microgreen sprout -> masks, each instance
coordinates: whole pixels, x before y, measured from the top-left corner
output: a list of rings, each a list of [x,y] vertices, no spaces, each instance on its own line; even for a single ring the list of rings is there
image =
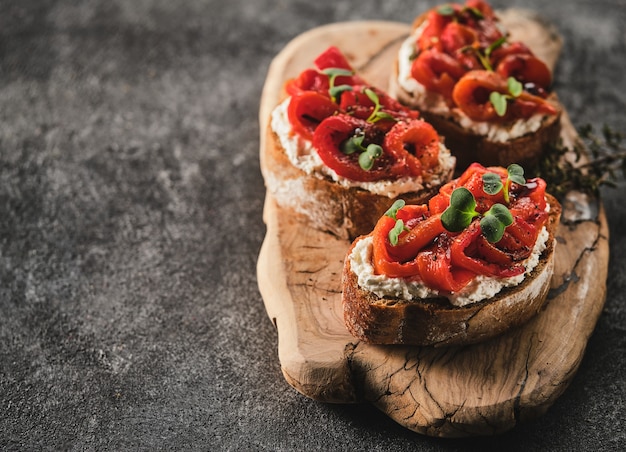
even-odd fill
[[[450,199],[450,206],[441,214],[441,220],[444,227],[451,232],[459,232],[468,227],[474,218],[480,215],[476,210],[476,202],[472,193],[466,187],[459,187],[452,192]]]
[[[491,172],[485,173],[482,178],[483,182],[483,190],[490,195],[494,195],[503,190],[504,202],[509,203],[510,193],[509,193],[511,181],[521,185],[527,184],[524,175],[524,170],[519,164],[512,164],[507,167],[507,179],[503,184],[500,176]]]
[[[443,16],[453,16],[456,14],[456,10],[452,4],[444,4],[437,8],[437,13]],[[483,19],[484,17],[483,13],[476,7],[464,6],[460,11],[461,14],[468,11],[477,19]]]
[[[408,230],[404,225],[403,220],[397,218],[397,213],[405,204],[405,200],[399,199],[394,202],[390,208],[386,211],[385,215],[397,221],[394,226],[388,233],[389,240],[392,246],[396,246],[400,235],[403,231]]]
[[[492,243],[496,243],[502,239],[506,227],[513,223],[513,217],[507,207],[501,204],[496,203],[486,212],[480,222],[481,231],[487,240]]]
[[[350,155],[359,152],[358,163],[363,170],[368,171],[373,167],[375,159],[379,158],[383,154],[383,150],[381,146],[372,142],[366,147],[362,144],[365,137],[364,133],[360,129],[356,129],[355,135],[346,140],[341,144],[340,149],[345,155]]]
[[[442,213],[441,218],[442,223],[445,229],[451,232],[459,232],[467,228],[476,217],[481,217],[480,222],[481,232],[489,242],[494,243],[498,242],[502,238],[505,228],[513,223],[513,218],[507,207],[501,204],[495,204],[486,212],[482,215],[476,211],[476,201],[472,193],[466,187],[459,187],[452,192],[450,200],[450,206]]]
[[[397,215],[397,213],[401,208],[405,206],[405,201],[401,199],[397,199],[392,205],[385,213],[384,215],[389,217],[393,219],[396,219]]]
[[[522,94],[523,89],[523,85],[513,77],[509,77],[507,80],[507,88],[508,92],[504,94],[496,91],[490,93],[489,99],[492,104],[493,105],[497,115],[501,117],[506,114],[508,100],[511,100],[518,97]]]
[[[381,111],[381,106],[379,97],[374,90],[369,88],[365,88],[364,92],[367,96],[374,104],[374,109],[370,115],[367,119],[367,123],[368,122],[374,123],[382,119],[394,119],[391,115],[385,112]]]
[[[443,16],[451,16],[455,14],[455,10],[453,6],[450,4],[444,4],[446,5],[441,5],[437,10],[438,14],[442,15]]]
[[[372,143],[367,147],[365,151],[360,154],[358,160],[360,167],[364,170],[369,171],[373,167],[375,159],[379,158],[382,155],[383,151],[381,146]]]
[[[345,84],[335,86],[335,81],[338,76],[351,76],[355,73],[350,70],[339,68],[327,68],[321,72],[329,77],[329,88],[328,92],[333,102],[337,102],[337,99],[340,94],[345,91],[349,91],[353,89],[352,86]]]
[[[502,36],[497,40],[492,43],[487,47],[483,51],[481,48],[470,45],[465,46],[460,50],[463,52],[473,52],[479,60],[483,67],[488,71],[493,71],[493,67],[490,61],[490,57],[492,52],[506,42],[508,36]]]

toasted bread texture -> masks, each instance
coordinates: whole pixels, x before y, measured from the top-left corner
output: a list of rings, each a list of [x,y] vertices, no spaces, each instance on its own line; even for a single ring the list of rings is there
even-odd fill
[[[504,333],[527,322],[540,311],[547,297],[554,268],[556,242],[555,237],[561,213],[561,207],[557,200],[549,195],[545,195],[550,207],[549,219],[546,225],[549,236],[538,264],[519,285],[506,288],[493,297],[482,301],[460,307],[452,305],[447,298],[405,300],[391,297],[380,297],[358,286],[356,274],[352,271],[349,257],[345,259],[342,277],[342,300],[345,324],[349,332],[358,339],[372,344],[400,344],[426,346],[463,345],[481,342]],[[355,244],[366,236],[362,236],[354,241],[347,255],[349,256]]]
[[[396,197],[381,195],[359,187],[346,187],[326,176],[316,173],[310,174],[293,165],[273,130],[268,126],[262,165],[262,170],[266,186],[271,195],[281,207],[291,209],[307,226],[330,233],[341,238],[351,240],[360,235],[370,232],[378,220],[399,196],[409,204],[421,204],[438,192],[440,185],[421,188],[417,191],[403,193]],[[441,177],[442,183],[446,182],[452,177],[453,166]]]

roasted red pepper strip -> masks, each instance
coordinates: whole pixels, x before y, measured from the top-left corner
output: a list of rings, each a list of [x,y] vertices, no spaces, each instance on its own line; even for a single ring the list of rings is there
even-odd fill
[[[429,90],[440,94],[446,98],[450,98],[456,83],[463,75],[466,71],[456,59],[449,55],[436,49],[429,49],[420,53],[418,57],[413,62],[411,68],[411,75],[421,84]]]
[[[512,102],[511,108],[507,108],[507,115],[503,118],[499,117],[494,106],[489,99],[491,92],[497,92],[501,94],[508,94],[507,80],[496,72],[481,70],[475,70],[469,72],[459,79],[452,91],[452,97],[456,105],[470,118],[477,121],[495,121],[508,118],[522,112],[527,115],[539,112],[553,114],[557,112],[556,108],[543,98],[524,92]],[[515,106],[518,105],[517,111]]]
[[[419,251],[431,243],[441,234],[446,232],[441,222],[440,215],[429,216],[427,206],[422,206],[424,211],[421,215],[418,224],[411,224],[411,222],[405,221],[405,225],[409,230],[404,233],[399,237],[398,244],[389,248],[389,255],[400,261],[408,261],[413,259],[418,255]],[[402,215],[399,215],[400,220]]]
[[[314,133],[312,142],[324,164],[335,171],[338,175],[354,181],[361,181],[365,182],[386,179],[392,179],[401,175],[401,171],[395,166],[395,161],[390,155],[385,153],[376,159],[372,168],[368,170],[362,169],[358,162],[359,152],[348,155],[341,151],[341,147],[344,142],[359,133],[365,133],[365,138],[363,142],[364,147],[372,143],[376,144],[377,132],[371,124],[358,118],[343,114],[338,114],[327,118],[317,127]]]
[[[313,137],[313,133],[319,124],[326,118],[332,115],[340,109],[330,98],[316,91],[301,91],[291,96],[287,110],[288,118],[293,130],[302,137],[310,141]]]
[[[321,93],[329,97],[328,93],[329,87],[329,77],[313,69],[306,69],[295,78],[286,82],[285,89],[290,96],[293,96],[303,92],[310,91]]]
[[[544,92],[550,88],[552,81],[552,75],[546,64],[534,56],[529,54],[515,54],[505,56],[498,64],[495,69],[496,73],[500,74],[504,78],[513,77],[520,82],[524,84],[532,84]]]
[[[325,51],[315,58],[314,63],[318,69],[322,70],[330,68],[335,68],[344,69],[352,71],[353,70],[351,66],[345,57],[342,53],[337,47],[333,46],[329,46]]]
[[[421,279],[428,288],[437,290],[441,292],[452,293],[457,292],[467,285],[476,274],[463,268],[454,268],[451,262],[450,254],[445,247],[435,245],[421,252],[416,259]]]
[[[384,145],[384,149],[394,156],[399,164],[406,167],[406,173],[417,177],[424,172],[437,166],[439,153],[439,136],[432,125],[421,120],[415,120],[408,122],[397,122],[385,136]]]
[[[458,51],[470,47],[479,45],[478,42],[478,33],[473,29],[457,22],[449,22],[442,31],[440,38],[443,50],[449,54],[453,54]]]
[[[372,257],[375,274],[383,274],[389,277],[402,277],[404,278],[411,277],[415,278],[419,274],[418,265],[414,260],[406,262],[402,262],[395,259],[388,253],[391,246],[388,236],[390,231],[394,228],[396,221],[392,218],[384,215],[377,223],[373,232],[373,246]]]
[[[476,220],[471,223],[469,227],[459,234],[452,242],[450,248],[451,263],[456,266],[475,273],[499,278],[516,276],[524,273],[525,269],[522,265],[514,264],[512,259],[510,259],[510,265],[505,265],[489,262],[477,255],[471,256],[472,246],[474,246],[477,239],[482,235],[479,222]]]

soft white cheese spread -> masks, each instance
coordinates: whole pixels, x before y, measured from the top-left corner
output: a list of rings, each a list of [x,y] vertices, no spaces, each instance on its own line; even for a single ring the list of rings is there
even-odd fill
[[[287,98],[273,110],[271,118],[271,128],[277,136],[287,156],[292,164],[306,173],[322,178],[328,177],[345,188],[356,187],[364,189],[376,194],[394,198],[408,192],[415,192],[445,183],[452,172],[455,164],[455,157],[451,156],[450,152],[441,142],[439,152],[439,166],[438,171],[426,180],[421,177],[405,177],[394,180],[384,180],[373,182],[364,182],[354,181],[338,175],[335,171],[324,164],[310,141],[302,138],[292,130],[287,114],[290,98]]]
[[[398,85],[413,96],[417,108],[451,119],[465,129],[482,136],[493,142],[505,142],[537,131],[541,126],[544,118],[543,114],[536,114],[526,119],[519,119],[512,124],[501,124],[471,120],[460,108],[450,108],[440,94],[427,91],[425,87],[411,76],[411,68],[415,51],[416,38],[420,35],[428,21],[424,21],[414,32],[411,36],[404,41],[399,50],[398,59]]]
[[[459,293],[444,294],[426,287],[421,281],[396,278],[375,274],[372,260],[373,240],[371,236],[358,240],[349,256],[351,269],[356,274],[359,287],[375,294],[381,298],[387,296],[408,301],[418,301],[419,299],[443,297],[448,298],[451,304],[459,307],[478,302],[492,297],[499,293],[503,288],[519,285],[530,272],[538,265],[541,253],[546,249],[546,244],[550,234],[544,226],[539,235],[532,252],[523,264],[526,272],[518,276],[507,278],[497,278],[478,275],[465,287]]]

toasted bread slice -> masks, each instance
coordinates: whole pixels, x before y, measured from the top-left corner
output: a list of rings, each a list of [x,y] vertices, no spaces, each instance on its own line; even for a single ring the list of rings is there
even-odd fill
[[[345,325],[351,334],[361,341],[377,344],[400,344],[426,346],[462,345],[480,342],[494,337],[523,324],[537,314],[546,300],[553,272],[556,241],[555,234],[559,223],[561,208],[557,200],[549,195],[545,195],[551,211],[546,226],[549,237],[537,265],[523,280],[519,285],[505,288],[491,298],[459,307],[452,305],[447,298],[417,299],[409,301],[392,297],[381,297],[360,287],[357,281],[357,275],[352,271],[349,257],[345,259],[342,280],[343,291],[342,298]],[[360,236],[348,251],[349,256],[357,242],[367,236]]]
[[[428,187],[419,183],[414,184],[415,189],[391,197],[383,194],[377,194],[359,186],[347,187],[320,173],[309,173],[293,164],[287,155],[278,137],[268,125],[262,170],[266,186],[271,195],[281,207],[292,209],[302,221],[306,222],[308,226],[330,233],[338,237],[351,240],[358,236],[369,232],[395,199],[400,196],[409,204],[422,204],[438,191],[439,187],[451,178],[454,168],[454,161],[439,177],[441,182]]]
[[[407,47],[413,45],[427,17],[427,12],[416,18],[412,26],[412,33],[402,46],[391,72],[389,93],[405,105],[420,111],[423,118],[432,124],[440,134],[445,137],[445,144],[457,159],[457,171],[463,171],[470,163],[479,162],[486,166],[506,166],[512,163],[518,163],[527,167],[532,167],[538,163],[544,149],[558,141],[561,129],[561,117],[563,109],[555,93],[550,93],[545,101],[556,110],[556,114],[537,115],[526,122],[522,119],[512,123],[490,123],[472,121],[460,109],[453,106],[445,107],[445,101],[435,93],[424,92],[425,87],[416,88],[417,81],[413,79],[407,85],[406,80],[411,76],[401,69],[401,60],[410,59],[414,52]],[[404,68],[408,62],[403,60]]]

